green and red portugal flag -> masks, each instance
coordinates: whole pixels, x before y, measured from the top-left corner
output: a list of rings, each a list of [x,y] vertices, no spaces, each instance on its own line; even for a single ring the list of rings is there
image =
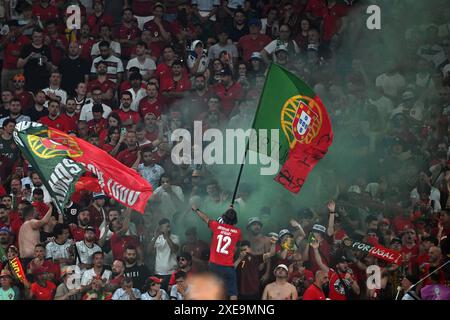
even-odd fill
[[[91,191],[102,191],[108,196],[127,207],[143,213],[147,203],[152,193],[152,186],[135,171],[119,162],[104,151],[79,138],[74,137],[55,129],[33,122],[22,122],[17,124],[14,133],[14,139],[24,157],[38,173],[57,207],[61,212],[75,190],[78,181],[84,189]],[[81,177],[85,173],[89,173],[94,177]]]
[[[283,68],[275,64],[271,64],[260,100],[258,109],[256,113],[253,127],[258,133],[260,129],[278,129],[280,133],[279,140],[279,162],[282,167],[275,179],[287,189],[294,193],[298,193],[302,187],[308,175],[318,161],[324,157],[333,140],[333,134],[330,120],[327,112],[320,98],[300,79]]]

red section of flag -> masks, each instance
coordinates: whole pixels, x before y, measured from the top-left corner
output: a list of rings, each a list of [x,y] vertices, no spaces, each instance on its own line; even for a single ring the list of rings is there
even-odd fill
[[[9,260],[10,268],[12,273],[19,281],[23,283],[26,279],[26,276],[21,263],[18,257],[12,258],[14,259]]]
[[[93,177],[82,176],[76,183],[75,188],[75,192],[80,192],[84,190],[86,190],[92,192],[101,192],[102,190],[100,186],[97,178]]]
[[[276,177],[275,180],[284,186],[285,188],[294,193],[298,193],[301,189],[307,177],[318,161],[324,157],[333,141],[333,134],[330,120],[327,112],[322,102],[318,96],[314,97],[320,109],[322,116],[322,124],[316,137],[309,143],[296,143],[295,145],[290,151],[287,159],[280,171]],[[298,129],[294,127],[294,132]]]
[[[98,183],[101,189],[107,196],[112,198],[120,203],[141,213],[144,213],[145,208],[153,190],[149,183],[134,170],[121,163],[104,151],[79,138],[74,138],[82,152],[81,156],[72,157],[72,160],[83,164],[86,170],[97,176]]]

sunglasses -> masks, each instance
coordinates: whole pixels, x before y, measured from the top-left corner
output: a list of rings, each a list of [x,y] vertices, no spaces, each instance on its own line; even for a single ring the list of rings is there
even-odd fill
[[[185,258],[181,257],[177,259],[179,260],[177,261],[187,261]]]

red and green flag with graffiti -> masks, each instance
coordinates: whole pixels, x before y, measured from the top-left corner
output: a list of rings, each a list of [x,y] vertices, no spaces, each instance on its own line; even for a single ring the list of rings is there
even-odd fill
[[[135,171],[119,162],[104,151],[90,144],[82,139],[77,138],[60,131],[35,122],[21,122],[16,125],[14,133],[14,139],[23,155],[41,178],[53,201],[61,212],[75,190],[82,188],[95,192],[102,191],[108,196],[127,207],[143,213],[147,203],[152,193],[152,186]],[[86,172],[90,176],[83,176]]]
[[[314,91],[295,75],[276,64],[271,64],[260,100],[258,109],[256,113],[253,127],[258,133],[260,129],[278,129],[279,135],[276,139],[270,138],[273,142],[278,143],[277,155],[281,168],[275,179],[287,189],[294,193],[298,193],[301,189],[309,174],[319,160],[324,157],[333,140],[333,133],[329,116],[321,100]],[[273,156],[273,150],[269,156]]]

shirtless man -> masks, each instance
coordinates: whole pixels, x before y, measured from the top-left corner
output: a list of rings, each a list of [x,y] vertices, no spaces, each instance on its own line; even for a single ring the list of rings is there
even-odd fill
[[[36,244],[40,243],[40,229],[49,222],[52,214],[52,206],[49,206],[49,209],[45,215],[41,220],[35,219],[38,217],[38,213],[34,209],[34,207],[31,206],[24,208],[23,213],[25,222],[24,222],[19,231],[18,243],[20,250],[20,258],[30,260],[34,257],[34,253]]]
[[[288,268],[285,264],[280,264],[275,268],[274,272],[276,280],[265,287],[262,297],[262,300],[297,300],[298,298],[297,289],[293,285],[288,282]]]
[[[265,236],[261,234],[261,232],[263,225],[259,217],[251,217],[248,221],[247,228],[248,234],[248,238],[251,244],[252,250],[255,255],[261,255],[270,251],[271,245],[270,238]]]
[[[271,247],[271,243],[270,238],[265,236],[261,234],[261,232],[263,225],[259,217],[251,217],[248,221],[247,228],[248,234],[248,238],[250,242],[253,254],[256,255],[261,255],[269,253]],[[262,275],[261,280],[262,284],[266,284],[270,276],[271,264],[271,259],[266,259],[265,262],[265,273]]]

